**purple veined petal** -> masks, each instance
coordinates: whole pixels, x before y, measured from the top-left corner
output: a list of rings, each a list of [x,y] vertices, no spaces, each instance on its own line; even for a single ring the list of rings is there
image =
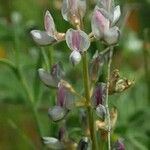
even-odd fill
[[[49,109],[48,112],[48,116],[49,114],[50,119],[56,122],[61,120],[67,115],[68,111],[68,110],[60,106],[54,106],[54,107]]]
[[[43,45],[48,45],[54,43],[55,41],[55,39],[47,34],[47,32],[38,30],[32,30],[31,33],[33,39],[37,44],[41,45],[45,46]]]
[[[44,23],[45,29],[48,34],[49,35],[53,37],[54,37],[54,35],[56,31],[54,21],[49,11],[46,11],[44,19]]]
[[[73,65],[73,66],[79,64],[81,60],[81,56],[80,52],[79,52],[75,50],[71,53],[70,58],[70,60]]]
[[[100,104],[104,105],[106,96],[106,84],[104,83],[99,83],[95,88],[93,92],[92,99],[92,103],[95,109],[99,104]]]
[[[120,32],[118,27],[115,26],[109,29],[109,30],[104,33],[104,40],[108,45],[112,45],[117,44],[118,41],[120,37]]]
[[[121,13],[120,6],[118,5],[114,8],[113,19],[113,20],[111,24],[112,24],[112,26],[116,24],[119,19],[121,15]]]
[[[52,77],[52,75],[48,72],[42,68],[38,69],[39,76],[41,80],[46,86],[56,88],[58,87],[59,79]]]
[[[58,90],[57,93],[57,105],[63,107],[65,107],[65,102],[67,94],[67,90],[64,86],[59,84]]]
[[[94,34],[94,35],[97,39],[101,39],[103,37],[105,30],[106,32],[109,28],[109,23],[110,25],[109,19],[106,18],[102,13],[100,9],[96,6],[94,10],[94,12],[92,18],[91,27],[92,25],[92,31]]]
[[[56,150],[64,150],[65,148],[64,144],[57,139],[53,137],[42,137],[43,142],[48,148]]]
[[[67,88],[64,84],[64,82],[59,82],[57,94],[57,105],[67,109],[67,110],[71,110],[74,106],[74,97],[72,93],[69,88]]]
[[[88,35],[84,32],[80,30],[67,29],[69,30],[66,32],[66,42],[68,46],[71,50],[75,50],[80,52],[84,52],[85,51],[89,48],[90,44],[90,41]]]
[[[90,79],[93,81],[97,81],[101,73],[104,62],[104,56],[98,53],[98,51],[96,51],[96,53],[94,55],[92,60],[90,64],[90,70],[89,68],[90,74]]]

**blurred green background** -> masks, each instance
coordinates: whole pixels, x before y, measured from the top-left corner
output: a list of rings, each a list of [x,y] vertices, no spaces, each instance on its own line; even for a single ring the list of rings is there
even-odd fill
[[[129,79],[134,80],[135,84],[129,89],[122,93],[110,97],[110,103],[118,108],[118,120],[114,131],[113,138],[123,137],[127,150],[150,150],[150,67],[150,44],[149,40],[150,36],[150,0],[121,0],[116,2],[121,4],[122,12],[122,17],[119,23],[122,31],[121,40],[119,44],[115,49],[115,52],[113,60],[113,69],[118,68],[121,74]],[[43,18],[46,10],[49,10],[53,16],[55,21],[56,27],[60,32],[64,32],[71,26],[62,18],[60,10],[62,0],[0,0],[0,59],[4,59],[6,58],[21,68],[24,76],[31,90],[35,95],[40,123],[41,132],[43,136],[56,136],[56,125],[49,120],[47,114],[48,108],[54,104],[55,98],[55,91],[47,88],[40,82],[37,73],[37,69],[41,67],[45,67],[45,64],[41,48],[36,45],[31,38],[30,33],[31,29],[44,29],[43,24]],[[14,73],[7,65],[0,63],[0,134],[0,150],[25,150],[40,149],[41,145],[40,137],[38,136],[35,121],[29,106],[28,106],[26,94]],[[49,50],[53,51],[52,56],[52,62],[54,63],[59,61],[63,62],[63,64],[67,80],[75,86],[78,92],[82,90],[81,74],[81,64],[74,68],[72,66],[69,62],[69,57],[70,51],[64,42],[63,42],[51,48],[44,48],[48,55]],[[85,18],[85,29],[88,34],[91,30],[90,23],[90,16],[94,6],[93,1],[88,0],[88,12]],[[91,44],[89,52],[90,56],[92,56],[96,49],[102,50],[103,46],[99,43],[95,42]],[[79,119],[75,111],[70,118],[69,126],[79,126],[73,123]]]

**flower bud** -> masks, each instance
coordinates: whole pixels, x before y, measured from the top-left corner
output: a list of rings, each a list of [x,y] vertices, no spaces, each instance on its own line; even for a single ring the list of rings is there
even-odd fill
[[[118,139],[115,143],[113,147],[113,150],[125,150],[125,146],[123,142],[123,139]]]
[[[104,40],[108,45],[112,45],[117,44],[118,41],[120,36],[120,32],[118,28],[118,27],[115,26],[109,29],[110,30],[105,31],[104,36]]]
[[[88,150],[89,145],[89,141],[87,137],[84,138],[80,140],[78,145],[77,150]]]
[[[92,99],[92,103],[95,108],[100,104],[103,105],[105,103],[106,93],[106,84],[104,83],[99,83],[95,88],[93,92]]]
[[[42,82],[46,85],[50,87],[58,88],[56,87],[58,87],[58,83],[59,83],[63,75],[63,69],[61,64],[60,62],[58,63],[53,65],[51,69],[50,73],[42,68],[41,68],[38,70],[39,76]]]
[[[98,53],[98,51],[96,51],[96,53],[94,55],[92,60],[90,64],[90,70],[89,68],[90,72],[90,79],[93,81],[97,81],[100,75],[102,69],[103,63],[104,65],[104,60],[103,56]]]
[[[70,56],[70,60],[73,65],[73,66],[79,64],[81,60],[81,55],[78,51],[74,50],[71,54]]]
[[[76,50],[74,51],[82,52],[86,51],[89,47],[90,45],[90,41],[88,35],[84,32],[80,30],[67,29],[69,30],[66,32],[66,42],[69,48],[73,51]]]
[[[61,120],[66,116],[68,111],[64,108],[60,106],[54,106],[51,110],[51,107],[48,111],[48,114],[50,118],[51,119],[56,122],[56,121],[60,121]]]
[[[97,5],[94,10],[94,12],[92,18],[91,27],[92,25],[92,31],[94,34],[94,36],[98,39],[99,39],[103,38],[104,32],[106,32],[109,28],[109,24],[110,24],[108,19],[103,15],[100,9],[99,7],[98,9]]]
[[[106,113],[106,109],[103,105],[99,104],[96,108],[96,113],[99,118],[103,121],[105,120]]]
[[[46,86],[50,87],[57,88],[59,80],[57,78],[53,78],[53,76],[51,76],[51,74],[42,68],[38,69],[39,76],[41,80]]]
[[[67,21],[71,23],[76,26],[76,25],[80,25],[81,24],[80,22],[84,16],[86,11],[86,0],[63,0],[63,3],[62,10],[61,10],[63,18]]]

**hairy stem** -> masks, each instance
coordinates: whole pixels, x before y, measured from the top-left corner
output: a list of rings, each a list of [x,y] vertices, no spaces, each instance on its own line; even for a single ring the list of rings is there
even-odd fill
[[[88,105],[87,110],[89,123],[90,135],[92,143],[92,150],[96,150],[97,149],[97,145],[95,127],[93,112],[93,111],[90,104],[91,103],[90,100],[90,84],[89,77],[88,66],[87,53],[85,52],[82,57],[83,65],[83,76],[84,84],[85,94],[86,102]]]
[[[108,138],[108,150],[111,150],[111,122],[110,118],[109,103],[109,98],[108,100],[109,91],[110,77],[110,73],[111,65],[112,61],[113,49],[114,48],[110,47],[109,59],[108,60],[107,75],[107,82],[106,97],[106,109],[107,117],[108,131],[107,140]]]

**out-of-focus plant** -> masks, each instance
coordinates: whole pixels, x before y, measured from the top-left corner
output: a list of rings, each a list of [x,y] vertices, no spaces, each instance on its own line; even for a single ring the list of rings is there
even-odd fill
[[[66,33],[61,33],[57,31],[53,18],[49,11],[46,11],[45,17],[44,19],[45,31],[36,30],[32,30],[31,33],[34,41],[39,45],[43,46],[56,44],[60,42],[65,40],[67,45],[71,49],[70,60],[71,63],[74,67],[82,61],[83,79],[84,91],[84,95],[81,93],[76,91],[75,89],[68,81],[64,80],[63,71],[60,62],[53,65],[51,70],[46,70],[42,68],[38,69],[40,78],[46,86],[56,89],[57,93],[57,98],[56,105],[48,110],[48,114],[51,120],[61,125],[58,138],[50,137],[43,137],[43,141],[49,148],[54,149],[69,149],[69,148],[82,150],[91,149],[96,150],[104,148],[98,143],[102,140],[107,141],[108,145],[108,150],[115,149],[125,149],[124,145],[121,140],[116,141],[113,145],[111,142],[111,134],[115,126],[117,119],[117,112],[116,108],[110,108],[109,103],[109,95],[122,92],[131,86],[132,82],[125,78],[121,77],[118,70],[114,70],[111,74],[111,67],[112,59],[114,48],[119,42],[120,33],[119,29],[116,25],[120,17],[121,13],[119,4],[116,7],[113,0],[98,0],[93,12],[92,16],[91,21],[92,32],[88,34],[84,31],[84,27],[85,28],[83,19],[86,13],[86,0],[63,0],[61,12],[64,19],[70,23],[74,27],[67,30]],[[66,125],[67,117],[71,111],[81,108],[86,111],[83,118],[83,113],[79,114],[86,130],[81,140],[77,142],[78,141],[72,141],[69,137],[69,133],[67,132]],[[90,47],[91,42],[96,40],[104,44],[106,48],[102,52],[96,51],[96,52],[91,60],[89,59],[88,54],[88,50]],[[107,70],[106,83],[99,83],[98,80],[99,76],[102,71],[102,68],[105,63],[107,63]],[[85,125],[86,120],[87,120],[87,124]],[[98,133],[100,130],[100,136]]]

